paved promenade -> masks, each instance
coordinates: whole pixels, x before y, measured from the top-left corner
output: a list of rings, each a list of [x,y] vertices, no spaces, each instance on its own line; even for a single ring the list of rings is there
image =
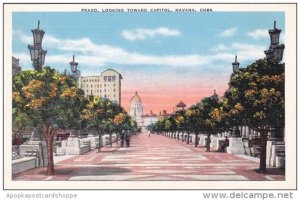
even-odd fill
[[[104,180],[124,180],[128,181],[163,180],[169,181],[180,180],[201,180],[205,181],[210,180],[243,181],[254,180],[268,181],[277,180],[284,180],[283,170],[272,170],[267,174],[260,174],[255,171],[258,167],[258,162],[241,157],[218,152],[205,152],[205,148],[201,147],[195,148],[192,143],[188,145],[177,140],[158,135],[152,135],[149,138],[147,134],[142,134],[131,137],[131,147],[127,148],[120,148],[116,143],[112,148],[104,147],[102,152],[98,153],[96,149],[84,155],[76,156],[67,156],[56,159],[55,169],[56,175],[52,176],[45,176],[46,168],[36,168],[13,176],[13,180],[70,180],[74,181],[87,180],[99,181]]]

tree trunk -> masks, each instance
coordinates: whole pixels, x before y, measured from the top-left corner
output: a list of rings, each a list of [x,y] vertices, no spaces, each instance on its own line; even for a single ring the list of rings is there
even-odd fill
[[[190,141],[189,140],[190,132],[188,132],[187,137],[187,143],[188,145]]]
[[[195,132],[195,147],[199,146],[198,145],[198,134],[199,133]]]
[[[101,144],[102,140],[101,136],[101,132],[102,131],[98,130],[98,137],[99,143],[98,148],[98,152],[101,152]]]
[[[267,140],[267,136],[268,132],[266,131],[261,131],[260,134],[260,146],[261,144],[260,151],[260,161],[259,170],[261,173],[265,173],[266,171],[266,152]]]
[[[47,126],[42,129],[43,131],[43,135],[46,141],[47,147],[48,160],[47,171],[47,176],[51,176],[55,174],[54,168],[53,153],[53,142],[54,132],[52,127]]]
[[[112,133],[110,133],[110,139],[109,137],[110,143],[110,148],[112,148]]]
[[[182,142],[184,142],[184,132],[182,132]]]

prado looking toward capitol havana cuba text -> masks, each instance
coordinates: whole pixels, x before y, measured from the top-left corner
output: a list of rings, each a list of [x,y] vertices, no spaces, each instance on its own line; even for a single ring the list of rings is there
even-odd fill
[[[150,8],[152,9],[144,8],[140,9],[134,8],[125,8],[127,9],[120,8],[116,9],[112,8],[103,8],[99,10],[100,9],[94,8],[84,8],[80,10],[82,11],[80,12],[213,12],[212,8],[202,8],[198,9],[192,8],[178,8],[174,9],[164,8]]]

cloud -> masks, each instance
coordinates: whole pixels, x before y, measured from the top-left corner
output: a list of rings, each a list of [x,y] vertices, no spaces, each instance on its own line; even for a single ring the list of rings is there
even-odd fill
[[[164,27],[159,27],[161,28],[153,29],[141,29],[127,30],[123,30],[122,32],[122,36],[126,39],[132,41],[139,40],[143,40],[148,38],[152,38],[158,36],[178,36],[180,35],[180,31],[173,29],[166,28]]]
[[[268,31],[267,29],[257,29],[251,32],[247,33],[247,35],[255,39],[266,38],[270,37],[269,36]]]
[[[222,37],[230,37],[234,35],[235,35],[235,33],[239,30],[236,28],[229,28],[231,29],[227,29],[223,31],[220,35]]]
[[[238,60],[241,61],[255,60],[264,57],[264,51],[266,47],[261,45],[257,45],[241,43],[233,43],[233,44],[226,46],[224,44],[220,44],[215,47],[214,46],[211,50],[215,52],[216,53],[215,58],[215,59],[222,60],[226,61],[235,59],[234,58],[234,54],[238,56]]]
[[[17,29],[12,31],[13,36],[20,38],[21,41],[27,44],[29,44],[33,43],[33,37],[25,34],[21,31],[23,30]]]
[[[143,54],[136,52],[130,52],[125,49],[119,47],[102,44],[94,44],[89,38],[71,39],[62,39],[46,34],[43,43],[44,49],[48,50],[46,57],[45,65],[59,64],[60,65],[68,65],[74,53],[76,56],[76,61],[80,63],[81,66],[90,67],[96,67],[115,64],[126,65],[154,65],[159,66],[172,67],[176,69],[192,67],[205,67],[212,66],[220,61],[228,63],[233,59],[236,53],[241,61],[251,60],[261,58],[264,56],[263,51],[265,47],[257,45],[235,43],[228,45],[220,44],[213,48],[214,53],[210,54],[193,54],[171,55],[163,55]],[[29,52],[18,54],[14,52],[14,56],[20,59],[22,63],[30,64],[30,59]],[[19,38],[22,41],[26,44],[30,44],[29,40],[30,36],[24,35],[20,30],[16,34]]]
[[[223,44],[218,44],[218,45],[210,49],[211,51],[215,52],[224,51],[228,50],[228,47]]]

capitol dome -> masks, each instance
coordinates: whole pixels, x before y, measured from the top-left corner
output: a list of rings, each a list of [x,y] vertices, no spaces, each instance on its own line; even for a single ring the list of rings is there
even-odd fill
[[[130,105],[130,115],[132,118],[132,119],[136,121],[138,125],[139,126],[141,127],[142,126],[142,122],[143,108],[141,99],[137,92],[135,92],[135,95],[131,98]]]
[[[139,95],[138,95],[136,91],[135,94],[131,99],[131,103],[141,103],[141,99]]]

